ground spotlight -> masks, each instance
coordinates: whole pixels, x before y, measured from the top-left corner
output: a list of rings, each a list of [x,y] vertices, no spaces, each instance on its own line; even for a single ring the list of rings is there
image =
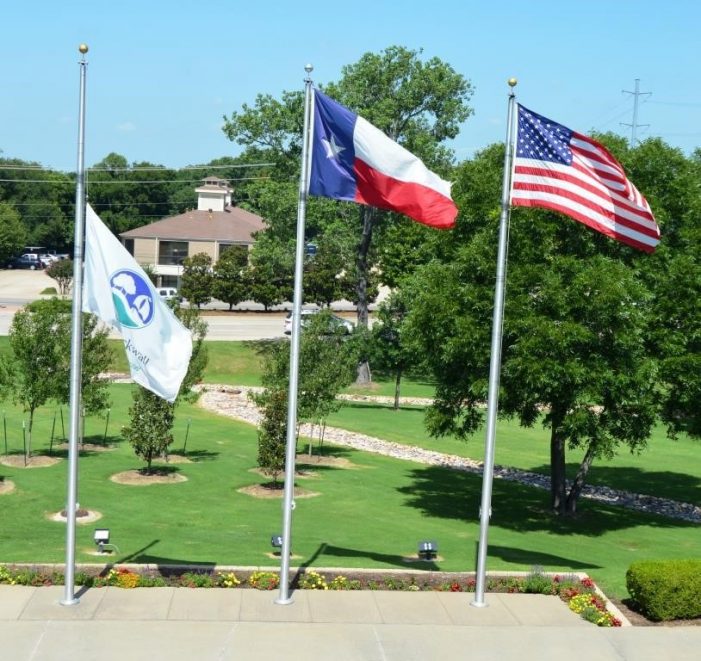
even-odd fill
[[[282,548],[283,540],[281,535],[272,535],[271,538],[271,546],[275,549],[280,549]]]
[[[105,553],[105,546],[109,545],[110,535],[109,529],[99,529],[94,529],[94,541],[97,546],[98,553]]]
[[[438,547],[436,541],[430,540],[423,540],[418,543],[418,555],[420,559],[427,560],[431,560],[437,558]]]

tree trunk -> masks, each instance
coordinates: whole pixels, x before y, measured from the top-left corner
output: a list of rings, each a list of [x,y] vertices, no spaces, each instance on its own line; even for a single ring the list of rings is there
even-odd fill
[[[566,507],[566,513],[573,516],[576,512],[577,502],[585,483],[586,477],[595,457],[594,444],[590,444],[581,463],[567,498]]]
[[[396,375],[395,384],[394,411],[399,410],[400,390],[400,386],[402,374],[402,370],[398,368]]]
[[[376,216],[375,210],[371,207],[361,205],[360,210],[362,225],[362,232],[356,259],[357,281],[356,285],[357,301],[357,322],[358,326],[368,327],[369,307],[367,292],[369,269],[368,258]],[[356,383],[360,385],[368,383],[372,380],[369,364],[367,356],[362,356],[358,366]]]
[[[553,510],[556,514],[561,515],[565,513],[566,501],[566,478],[565,445],[564,437],[561,430],[561,426],[562,416],[553,414],[553,418],[551,430],[550,455],[551,467],[551,505]]]

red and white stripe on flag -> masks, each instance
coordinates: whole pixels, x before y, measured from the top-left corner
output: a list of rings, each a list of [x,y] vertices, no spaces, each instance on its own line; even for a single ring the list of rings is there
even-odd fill
[[[643,196],[628,179],[621,165],[605,147],[591,138],[570,130],[519,105],[517,140],[511,187],[511,204],[517,206],[542,207],[560,212],[614,239],[647,252],[653,252],[660,240],[660,232],[649,205]]]

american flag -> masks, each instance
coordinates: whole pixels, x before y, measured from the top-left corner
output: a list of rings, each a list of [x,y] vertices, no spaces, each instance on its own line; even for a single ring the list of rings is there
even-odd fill
[[[511,188],[511,205],[541,207],[558,211],[614,239],[647,252],[653,252],[659,242],[660,232],[647,201],[627,178],[621,165],[604,146],[590,138],[533,112],[519,104],[517,140]]]

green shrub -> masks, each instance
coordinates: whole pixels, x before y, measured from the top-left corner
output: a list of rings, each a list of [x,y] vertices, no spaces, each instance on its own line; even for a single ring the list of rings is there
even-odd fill
[[[632,564],[626,574],[627,589],[632,598],[643,613],[650,619],[657,621],[680,619],[689,619],[701,617],[701,600],[698,596],[701,592],[701,560],[671,560],[667,561],[641,561]]]

